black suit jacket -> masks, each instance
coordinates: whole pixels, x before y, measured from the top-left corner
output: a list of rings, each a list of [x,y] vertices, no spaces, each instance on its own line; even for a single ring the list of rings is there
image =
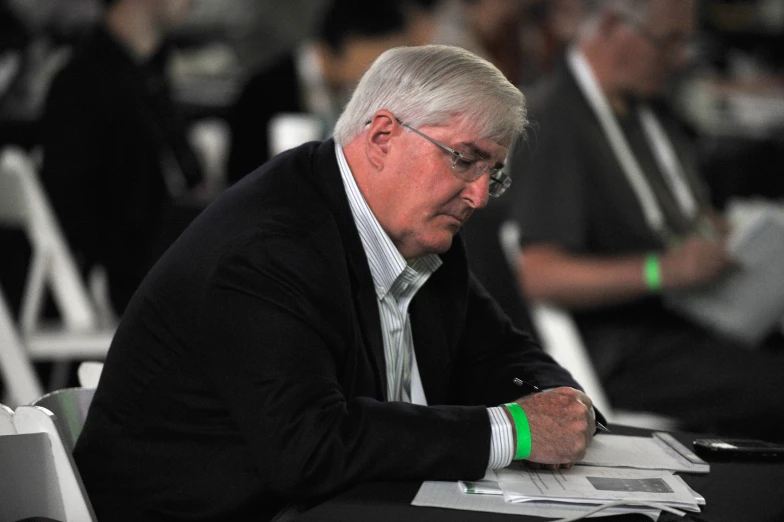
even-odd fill
[[[307,144],[281,155],[235,185],[199,216],[153,269],[132,300],[115,336],[75,457],[100,520],[226,520],[265,519],[286,501],[312,503],[364,480],[477,479],[484,474],[489,452],[490,428],[485,405],[497,405],[521,395],[511,381],[515,375],[547,387],[577,384],[526,335],[517,332],[469,272],[461,237],[443,257],[443,264],[414,298],[410,310],[417,360],[429,407],[386,401],[385,366],[377,303],[365,253],[355,227],[336,162],[333,141]]]

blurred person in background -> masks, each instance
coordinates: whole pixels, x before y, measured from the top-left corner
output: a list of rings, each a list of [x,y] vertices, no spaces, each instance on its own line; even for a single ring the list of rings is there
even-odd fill
[[[436,43],[457,45],[470,50],[494,63],[508,78],[525,92],[527,98],[538,95],[546,86],[554,63],[559,62],[564,49],[572,37],[579,21],[583,0],[449,0],[442,3],[437,15],[433,38]],[[485,210],[463,226],[464,235],[471,260],[472,268],[477,277],[519,328],[530,330],[532,325],[527,307],[499,242],[500,227],[508,220],[511,200],[504,198],[490,200]]]
[[[549,55],[559,51],[555,41],[564,37],[563,32],[568,25],[570,9],[563,0],[552,1],[534,0],[448,0],[441,6],[433,34],[433,43],[460,46],[481,56],[495,64],[512,83],[521,87],[535,83],[553,60]],[[560,14],[560,19],[564,20],[563,27],[554,24],[556,14]]]
[[[411,43],[411,45],[424,45],[432,43],[434,34],[437,24],[438,15],[440,6],[443,4],[442,0],[403,0],[402,4],[407,18]]]
[[[0,2],[0,132],[0,147],[6,144],[15,142],[13,128],[9,127],[9,120],[15,120],[17,116],[16,112],[20,102],[18,92],[23,81],[25,64],[32,37],[29,30],[5,0]]]
[[[369,2],[362,0],[331,0],[318,26],[316,37],[270,65],[264,67],[252,74],[229,113],[228,119],[231,131],[231,146],[228,170],[229,181],[233,183],[266,161],[272,154],[270,124],[276,116],[284,114],[310,114],[319,130],[314,138],[325,138],[361,76],[377,56],[389,48],[412,43],[407,16],[414,14],[403,9],[407,4],[392,0]]]
[[[516,186],[512,212],[522,229],[518,276],[527,298],[571,309],[612,404],[617,408],[657,412],[676,417],[686,428],[781,439],[784,422],[784,389],[778,384],[784,372],[784,351],[748,351],[666,310],[661,292],[699,287],[721,278],[735,267],[725,250],[726,224],[712,207],[696,167],[695,152],[688,135],[659,96],[669,80],[686,66],[695,23],[695,1],[686,0],[592,1],[577,44],[569,53],[544,101],[530,109],[537,131],[513,164]]]
[[[166,37],[168,32],[187,16],[192,0],[107,0],[105,16],[53,82],[46,102],[42,128],[44,159],[42,179],[69,242],[86,274],[98,264],[107,270],[111,302],[116,312],[121,313],[149,268],[192,217],[188,210],[181,216],[174,204],[202,181],[202,174],[197,159],[186,138],[184,125],[170,96],[165,71],[167,54]]]

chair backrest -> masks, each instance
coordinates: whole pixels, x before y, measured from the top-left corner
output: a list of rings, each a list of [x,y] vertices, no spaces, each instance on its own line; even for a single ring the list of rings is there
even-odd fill
[[[307,142],[322,139],[324,135],[324,123],[319,117],[305,113],[283,113],[272,118],[268,124],[269,146],[269,153],[270,157]]]
[[[83,361],[78,368],[77,373],[80,386],[84,388],[97,388],[103,368],[104,363],[99,361]]]
[[[43,407],[53,413],[57,422],[61,429],[62,440],[65,446],[72,451],[80,434],[95,392],[93,388],[72,387],[54,391],[45,395],[34,401],[32,405]]]
[[[20,328],[23,333],[31,331],[36,328],[41,315],[46,286],[50,287],[56,304],[67,328],[77,330],[95,329],[98,325],[98,314],[94,308],[83,280],[66,242],[44,191],[40,184],[34,163],[25,151],[17,147],[8,146],[0,154],[0,222],[20,227],[25,231],[31,245],[32,255],[31,265],[25,286],[20,316]]]
[[[13,410],[9,407],[3,404],[0,404],[0,435],[4,435],[15,434],[16,432],[15,428],[13,424]]]
[[[63,501],[48,435],[44,433],[16,434],[0,435],[0,465],[2,469],[0,476],[0,520],[14,521],[36,517],[45,517],[52,520],[65,521]]]
[[[70,452],[64,447],[59,430],[50,412],[43,408],[35,406],[21,406],[12,414],[7,407],[0,408],[0,417],[4,426],[10,418],[15,432],[0,436],[0,520],[16,520],[39,517],[66,522],[95,522],[95,516]]]

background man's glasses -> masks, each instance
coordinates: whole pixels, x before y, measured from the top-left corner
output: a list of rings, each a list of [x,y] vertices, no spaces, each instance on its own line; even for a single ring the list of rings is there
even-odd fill
[[[693,43],[691,39],[683,35],[677,35],[659,36],[652,34],[642,21],[631,16],[624,16],[623,20],[631,26],[640,35],[647,40],[662,57],[671,59],[671,58],[680,56],[682,52],[691,55],[693,51]]]

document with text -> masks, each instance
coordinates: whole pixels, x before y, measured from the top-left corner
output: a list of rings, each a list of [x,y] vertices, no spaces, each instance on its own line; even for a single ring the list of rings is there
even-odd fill
[[[523,502],[542,501],[587,504],[602,504],[617,501],[622,501],[629,504],[658,504],[688,511],[700,512],[699,504],[705,500],[689,488],[681,478],[668,471],[660,470],[645,470],[626,468],[610,468],[583,466],[575,466],[571,469],[547,470],[535,470],[521,465],[515,469],[513,466],[496,471],[504,498],[508,502]]]
[[[468,494],[453,482],[424,481],[412,503],[415,506],[444,508],[451,509],[544,517],[551,519],[582,516],[595,507],[579,504],[547,502],[511,503],[504,500],[501,490],[497,489],[497,494]],[[644,506],[614,506],[594,515],[590,518],[630,513],[642,514],[654,521],[658,520],[663,510]],[[485,480],[489,483],[498,484],[494,471],[490,470]]]

